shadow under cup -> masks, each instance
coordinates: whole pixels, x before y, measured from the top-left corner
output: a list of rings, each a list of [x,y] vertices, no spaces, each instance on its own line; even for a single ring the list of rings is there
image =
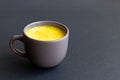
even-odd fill
[[[40,67],[48,68],[51,67],[58,65],[61,61],[62,62],[66,55],[68,46],[69,35],[69,31],[67,27],[63,24],[55,21],[37,21],[39,22],[34,22],[26,26],[24,29],[23,35],[15,35],[11,38],[10,42],[10,46],[12,50],[13,51],[18,55],[26,57],[34,64]],[[43,26],[46,25],[55,26],[57,27],[63,30],[64,30],[65,34],[66,35],[61,38],[56,40],[50,40],[46,41],[42,40],[38,40],[31,38],[28,36],[27,36],[25,32],[29,29],[30,29],[37,26]],[[19,40],[23,42],[24,44],[25,52],[20,51],[20,50],[15,48],[13,45],[15,40]]]

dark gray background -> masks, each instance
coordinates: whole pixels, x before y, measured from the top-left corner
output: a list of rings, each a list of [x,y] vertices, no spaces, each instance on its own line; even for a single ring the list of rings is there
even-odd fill
[[[0,80],[120,80],[120,1],[118,0],[0,0]],[[22,34],[22,31],[25,26],[30,23],[36,21],[40,21],[42,20],[50,20],[57,21],[63,23],[69,27],[70,31],[70,39],[69,44],[68,53],[66,57],[62,63],[57,67],[50,69],[43,69],[37,68],[30,63],[27,59],[14,55],[12,51],[10,50],[9,45],[9,41],[12,35],[17,34]],[[22,48],[22,45],[20,42],[19,43],[21,46],[17,46],[21,48]]]

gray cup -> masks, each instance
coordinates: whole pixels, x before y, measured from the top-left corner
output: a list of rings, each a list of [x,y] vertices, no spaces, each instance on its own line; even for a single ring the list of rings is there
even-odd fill
[[[27,57],[32,63],[40,67],[48,68],[51,67],[58,65],[65,57],[67,52],[68,44],[69,35],[69,31],[68,29],[65,25],[58,22],[52,21],[37,21],[39,22],[34,22],[30,24],[29,24],[24,28],[23,35],[14,35],[11,39],[9,45],[10,43],[10,47],[13,52],[18,55],[23,57]],[[38,26],[40,26],[41,25],[51,25],[56,26],[63,29],[65,31],[66,35],[62,38],[58,40],[47,41],[37,40],[31,38],[25,34],[25,31],[30,28]],[[25,52],[22,51],[16,48],[15,49],[14,43],[17,39],[18,40],[24,43]]]

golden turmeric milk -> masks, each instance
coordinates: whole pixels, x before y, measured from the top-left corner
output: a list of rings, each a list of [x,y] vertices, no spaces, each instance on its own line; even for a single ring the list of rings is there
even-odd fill
[[[60,28],[56,26],[44,25],[42,26],[37,26],[30,29],[29,29],[25,32],[27,36],[29,36],[31,38],[38,40],[45,40],[43,41],[55,40],[59,39],[65,36],[65,31]]]

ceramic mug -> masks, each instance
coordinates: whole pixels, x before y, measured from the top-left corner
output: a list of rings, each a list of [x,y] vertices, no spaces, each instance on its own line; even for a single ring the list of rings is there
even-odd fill
[[[25,27],[23,31],[23,35],[16,35],[12,36],[12,37],[9,44],[10,44],[10,47],[13,52],[18,55],[23,57],[27,57],[32,63],[40,67],[48,68],[51,67],[58,65],[61,61],[62,62],[66,55],[68,46],[69,34],[69,30],[64,24],[54,21],[37,21],[39,22],[34,22],[29,24]],[[51,25],[56,26],[60,28],[64,29],[65,35],[65,36],[60,39],[56,40],[47,41],[37,40],[33,39],[26,35],[25,31],[28,29],[32,28],[36,26],[40,26],[42,25]],[[22,42],[23,42],[25,50],[25,52],[22,51],[18,49],[14,46],[14,42],[17,40],[18,40]]]

